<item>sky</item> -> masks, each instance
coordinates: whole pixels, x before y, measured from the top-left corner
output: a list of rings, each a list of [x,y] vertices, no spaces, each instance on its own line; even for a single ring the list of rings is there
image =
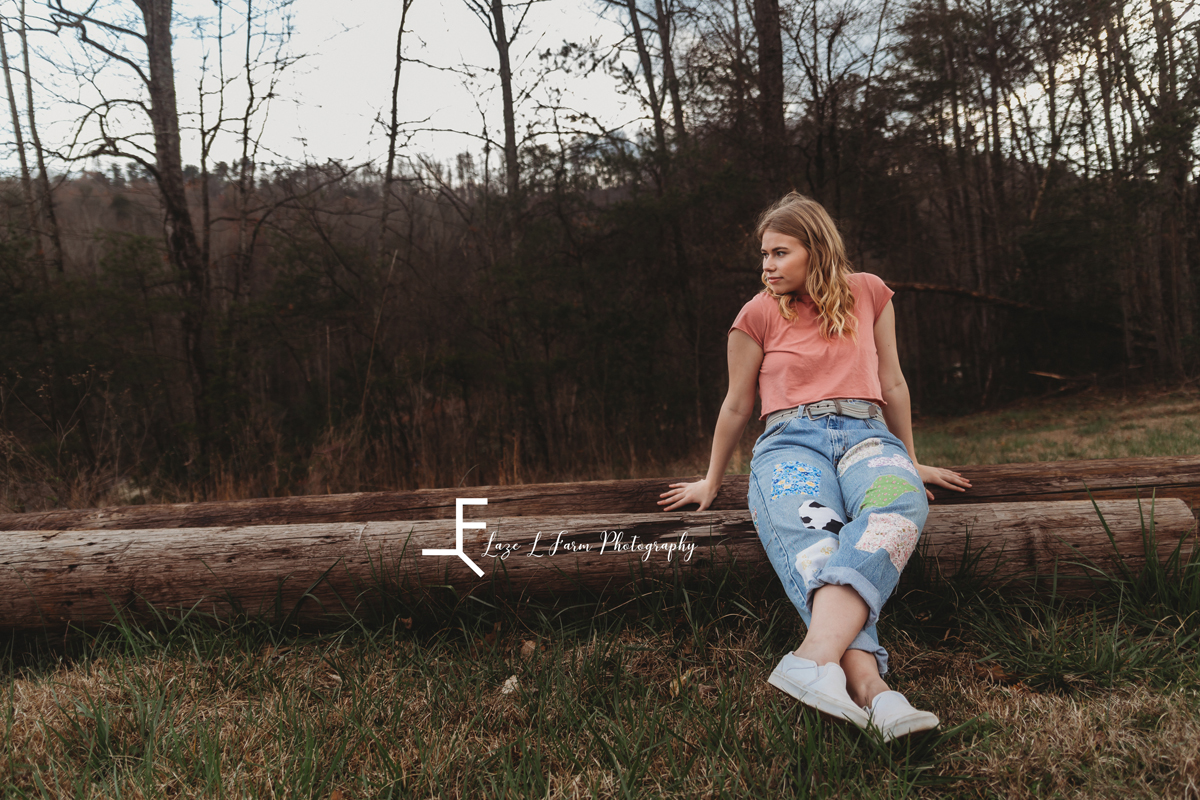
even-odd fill
[[[320,0],[298,0],[297,25],[308,30],[298,35],[298,49],[317,54],[306,67],[302,64],[292,92],[307,101],[294,108],[296,128],[308,138],[310,153],[340,153],[349,158],[382,152],[387,148],[378,125],[371,136],[373,118],[389,115],[399,2],[353,0],[331,3]],[[493,137],[500,139],[502,122],[496,53],[484,25],[460,1],[415,0],[410,12],[411,46],[405,48],[408,55],[443,67],[455,67],[465,64],[493,69],[491,74],[477,70],[475,79],[413,63],[406,64],[401,75],[400,119],[430,121],[416,126],[482,133],[483,123],[476,98],[486,113]],[[583,0],[552,0],[533,6],[525,23],[526,32],[517,42],[513,68],[528,81],[541,62],[529,53],[558,48],[562,42],[598,38],[610,45],[624,35],[617,23],[599,17]],[[572,79],[569,102],[577,107],[593,109],[613,125],[640,114],[635,107],[625,108],[610,77],[600,72],[586,80]],[[418,150],[452,153],[477,144],[467,137],[443,133],[425,133],[413,140]]]
[[[265,123],[263,141],[268,151],[259,161],[339,160],[351,164],[386,157],[386,139],[377,119],[388,117],[401,0],[293,0],[290,9],[294,29],[289,50],[303,56],[283,73]],[[497,57],[486,28],[462,0],[414,0],[406,23],[405,56],[425,63],[406,63],[402,71],[398,115],[411,135],[408,151],[447,161],[466,149],[479,153],[485,118],[493,140],[503,140]],[[80,81],[61,68],[85,49],[67,32],[56,38],[47,33],[30,39],[45,57],[31,69],[45,88],[39,92],[39,126],[46,144],[70,141],[83,108],[100,90],[116,97],[136,90],[129,69],[108,63],[94,81]],[[608,53],[624,33],[614,14],[601,15],[602,0],[544,0],[533,5],[512,53],[517,86],[528,86],[541,65],[536,53],[561,47],[563,41],[593,41]],[[536,101],[557,85],[567,90],[562,103],[592,113],[608,127],[638,128],[642,113],[635,99],[619,95],[613,77],[599,69],[588,77],[552,75],[520,110],[527,122]],[[196,109],[204,48],[196,33],[196,19],[209,20],[209,86],[213,86],[212,0],[176,0],[174,32],[177,93],[182,114]],[[227,71],[242,61],[245,42],[238,34],[226,46]],[[218,144],[211,161],[233,161],[239,153],[232,135]],[[198,139],[184,130],[184,163],[198,163]],[[232,26],[246,0],[232,0],[226,8],[226,29]],[[133,5],[129,0],[115,0],[108,9],[112,19]],[[244,91],[235,83],[227,93],[234,107],[244,103]],[[2,129],[12,141],[10,117],[3,113]],[[15,59],[16,37],[9,35],[10,57]],[[267,23],[276,26],[282,17],[276,12]],[[255,0],[258,7],[280,0]],[[267,58],[256,59],[265,72]],[[128,125],[140,124],[131,113]]]

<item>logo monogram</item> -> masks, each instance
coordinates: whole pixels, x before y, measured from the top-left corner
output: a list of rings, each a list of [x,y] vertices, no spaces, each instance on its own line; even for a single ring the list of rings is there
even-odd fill
[[[454,549],[435,549],[425,548],[422,552],[422,556],[457,556],[463,561],[481,578],[484,574],[484,570],[465,554],[463,533],[465,528],[478,529],[486,528],[486,522],[463,522],[463,505],[487,505],[487,498],[456,498],[456,545]]]

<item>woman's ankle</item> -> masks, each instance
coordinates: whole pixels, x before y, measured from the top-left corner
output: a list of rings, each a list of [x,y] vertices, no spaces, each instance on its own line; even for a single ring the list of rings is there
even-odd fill
[[[879,673],[878,664],[874,654],[859,650],[847,650],[841,660],[841,665],[847,677],[847,691],[856,704],[867,708],[877,695],[890,689]]]
[[[879,676],[863,680],[852,681],[848,677],[847,686],[847,692],[856,704],[865,708],[869,708],[875,697],[882,693],[891,690]]]
[[[806,640],[797,649],[793,651],[793,655],[815,662],[819,667],[832,663],[840,663],[843,654],[836,651],[836,648],[824,646],[818,643],[810,643]]]

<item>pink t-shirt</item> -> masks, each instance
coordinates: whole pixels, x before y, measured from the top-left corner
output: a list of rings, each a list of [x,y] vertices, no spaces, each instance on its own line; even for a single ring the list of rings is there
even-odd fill
[[[763,420],[774,411],[833,398],[866,399],[882,404],[878,357],[873,331],[874,324],[894,293],[875,275],[868,273],[852,273],[849,280],[855,303],[854,315],[857,319],[857,339],[847,335],[828,341],[821,337],[815,305],[807,297],[791,306],[798,316],[789,322],[780,312],[777,299],[761,293],[746,303],[730,328],[748,333],[762,348],[764,353],[758,383]]]

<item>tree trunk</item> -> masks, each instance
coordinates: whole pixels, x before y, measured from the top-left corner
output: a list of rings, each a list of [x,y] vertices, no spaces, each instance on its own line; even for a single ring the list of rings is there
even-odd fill
[[[40,233],[38,229],[36,205],[34,199],[31,176],[27,161],[24,142],[23,129],[19,116],[15,92],[11,78],[11,72],[4,33],[5,21],[4,17],[0,15],[0,58],[7,91],[16,147],[19,160],[22,194],[25,206],[30,237],[36,251],[41,251]]]
[[[788,159],[783,99],[784,95],[783,56],[779,4],[778,0],[754,0],[754,21],[758,45],[758,78],[763,170],[771,195],[780,195],[786,188]]]
[[[645,39],[641,24],[636,0],[627,0],[631,26],[640,63],[647,87],[647,98],[651,113],[654,129],[655,143],[658,150],[658,160],[660,167],[660,195],[662,190],[662,185],[667,182],[666,165],[668,156],[664,120],[662,114],[662,100],[659,96],[655,82],[655,77],[651,57]]]
[[[478,527],[461,530],[463,556],[429,553],[425,550],[454,550],[455,520],[353,523],[241,528],[94,532],[12,532],[0,540],[0,628],[23,629],[95,624],[112,620],[115,611],[133,615],[195,613],[227,616],[233,613],[266,614],[292,621],[313,621],[381,609],[387,595],[421,596],[450,587],[457,595],[485,591],[547,597],[582,590],[612,593],[652,579],[698,576],[733,567],[766,577],[772,574],[748,511],[519,517],[495,517],[480,508],[470,515]],[[986,585],[1087,593],[1098,587],[1094,576],[1139,569],[1144,560],[1141,508],[1132,501],[1103,501],[1098,506],[1115,539],[1111,542],[1090,501],[987,505],[932,510],[919,557],[924,572],[935,577],[971,572]],[[1154,511],[1159,559],[1164,559],[1196,528],[1186,504],[1173,500],[1160,502]]]
[[[25,78],[27,120],[31,142],[33,146],[37,163],[38,173],[37,179],[41,212],[45,215],[46,226],[51,245],[50,261],[61,276],[65,271],[65,265],[61,235],[45,160],[45,152],[42,146],[37,124],[33,99],[33,88],[26,29],[26,0],[21,0],[20,9],[20,25],[18,29],[22,50],[22,55]]]
[[[663,63],[663,83],[671,98],[675,136],[678,144],[687,140],[679,82],[675,70],[672,46],[672,34],[674,11],[669,8],[672,0],[655,0],[657,28]]]
[[[1111,25],[1103,26],[1101,20],[1096,20],[1093,25],[1090,43],[1096,60],[1096,78],[1100,89],[1101,105],[1103,115],[1105,148],[1109,161],[1106,185],[1107,201],[1114,214],[1120,207],[1123,198],[1118,190],[1124,180],[1126,169],[1125,161],[1118,149],[1118,138],[1115,134],[1113,108],[1113,78],[1118,73],[1114,54],[1114,35]],[[1133,304],[1136,287],[1133,249],[1128,245],[1128,237],[1117,235],[1114,239],[1120,242],[1121,254],[1116,272],[1122,319],[1122,329],[1126,367],[1135,364],[1134,339],[1132,329],[1134,322]],[[1101,31],[1106,27],[1105,37],[1101,37]]]
[[[172,262],[183,278],[185,301],[182,323],[202,465],[206,467],[211,427],[207,406],[208,367],[204,346],[205,321],[207,309],[208,277],[188,205],[182,168],[181,149],[170,27],[172,12],[172,0],[135,0],[144,18],[148,68],[147,85],[150,97],[149,113],[154,135],[156,164],[155,175],[164,206],[168,252]]]
[[[378,267],[382,266],[384,255],[383,243],[386,236],[390,209],[392,188],[395,178],[395,166],[398,132],[398,95],[403,56],[402,45],[408,11],[414,0],[403,0],[397,39],[389,122],[387,131],[388,151],[381,203],[379,239],[376,257]]]
[[[515,124],[515,117],[510,59],[510,46],[512,42],[505,23],[503,0],[492,0],[491,7],[495,33],[495,44],[498,56],[502,95],[505,142],[506,187],[513,220],[515,224],[520,195],[520,171]]]
[[[662,114],[664,98],[656,87],[652,59],[645,40],[636,0],[626,0],[636,48],[647,88],[647,100],[652,116],[656,149],[655,160],[658,167],[656,190],[658,197],[664,197],[670,193],[674,183],[673,166],[666,138],[666,124]],[[694,398],[694,418],[697,436],[703,437],[705,433],[702,405],[701,369],[698,347],[700,317],[692,312],[697,304],[690,302],[683,304],[684,312],[681,326],[697,346],[693,351]],[[678,213],[669,213],[668,218],[670,261],[674,268],[674,280],[685,287],[685,292],[694,297],[694,292],[688,284],[690,275],[682,221]],[[682,126],[680,107],[676,104],[676,126]],[[660,38],[664,35],[663,20],[657,22]],[[669,48],[664,55],[664,61],[670,61]]]
[[[243,67],[247,95],[240,131],[241,151],[237,182],[238,206],[238,233],[233,286],[229,311],[230,315],[236,314],[240,304],[243,287],[249,289],[252,257],[250,235],[250,211],[256,183],[256,166],[257,146],[253,145],[252,122],[257,92],[253,70],[255,57],[252,51],[254,25],[253,0],[246,0],[246,22]],[[226,342],[218,346],[223,350],[232,350]],[[229,335],[234,335],[235,325],[228,325]]]
[[[1186,254],[1187,231],[1186,227],[1187,181],[1192,166],[1185,154],[1196,127],[1195,122],[1186,122],[1188,116],[1180,96],[1177,42],[1181,39],[1171,2],[1150,0],[1156,42],[1155,65],[1158,81],[1157,101],[1151,111],[1151,119],[1157,118],[1159,161],[1158,192],[1161,210],[1160,231],[1161,257],[1171,347],[1167,361],[1173,378],[1184,377],[1183,343],[1192,334],[1192,290]]]

